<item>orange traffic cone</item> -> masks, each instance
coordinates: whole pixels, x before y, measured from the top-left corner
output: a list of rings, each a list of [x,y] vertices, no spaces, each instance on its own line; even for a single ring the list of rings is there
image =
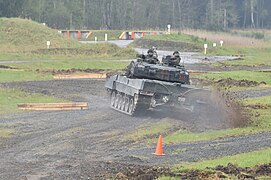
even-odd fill
[[[152,154],[154,154],[158,156],[163,156],[166,154],[163,154],[162,143],[162,135],[160,135],[158,141],[156,149],[156,152]]]

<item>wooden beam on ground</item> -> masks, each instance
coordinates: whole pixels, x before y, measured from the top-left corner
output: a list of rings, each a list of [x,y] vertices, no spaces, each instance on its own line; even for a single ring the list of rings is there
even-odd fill
[[[60,74],[54,75],[54,79],[102,79],[106,78],[106,73],[85,73],[83,74]]]
[[[86,102],[74,102],[72,103],[33,103],[19,104],[17,105],[18,109],[25,110],[39,110],[37,111],[46,110],[54,111],[57,110],[81,110],[88,109],[88,103]]]
[[[209,72],[205,71],[198,71],[192,70],[188,70],[189,74],[207,74]]]

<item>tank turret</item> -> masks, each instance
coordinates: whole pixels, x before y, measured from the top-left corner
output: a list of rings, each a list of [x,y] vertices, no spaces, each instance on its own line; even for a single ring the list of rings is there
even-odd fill
[[[173,56],[169,55],[162,58],[162,62],[158,61],[157,57],[153,56],[153,53],[150,49],[147,56],[143,54],[137,55],[137,60],[130,63],[126,70],[126,76],[130,78],[139,78],[164,81],[170,82],[174,82],[184,84],[189,84],[189,74],[183,65],[180,65],[180,56],[178,51],[174,51]]]

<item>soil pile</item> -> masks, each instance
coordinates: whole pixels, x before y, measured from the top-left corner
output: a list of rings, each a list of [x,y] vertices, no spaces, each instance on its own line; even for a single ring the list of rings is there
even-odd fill
[[[214,170],[222,172],[228,175],[233,175],[237,177],[239,178],[237,179],[248,179],[246,178],[254,179],[259,176],[271,176],[271,163],[268,164],[258,165],[254,167],[250,167],[244,168],[238,167],[230,163],[225,167],[226,166],[217,166]]]
[[[16,69],[18,68],[9,67],[11,66],[0,65],[0,69]]]
[[[246,87],[253,87],[258,86],[262,84],[264,84],[265,86],[266,82],[261,82],[246,80],[245,79],[241,80],[237,80],[230,78],[226,78],[228,79],[221,79],[215,82],[217,84],[220,86],[231,86]]]

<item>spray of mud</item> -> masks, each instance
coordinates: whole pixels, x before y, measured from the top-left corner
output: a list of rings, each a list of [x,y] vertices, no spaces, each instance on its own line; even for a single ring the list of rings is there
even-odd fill
[[[171,118],[180,121],[184,122],[185,126],[186,127],[182,127],[191,131],[197,132],[201,132],[209,130],[217,130],[221,129],[242,127],[246,125],[249,119],[246,112],[240,104],[228,93],[224,93],[219,91],[201,90],[193,91],[186,95],[185,99],[186,103],[182,106],[167,107],[162,109],[155,109],[140,113],[140,116],[148,116],[152,118]]]

